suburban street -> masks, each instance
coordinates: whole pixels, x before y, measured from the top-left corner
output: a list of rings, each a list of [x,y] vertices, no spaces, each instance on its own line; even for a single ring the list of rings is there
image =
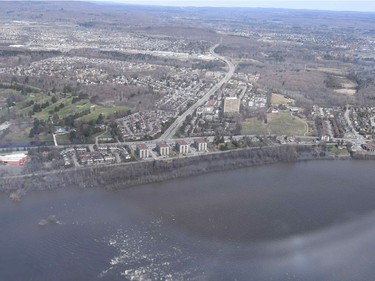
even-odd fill
[[[160,136],[159,141],[163,141],[171,138],[174,136],[178,129],[183,123],[187,116],[192,114],[198,107],[202,105],[209,100],[210,96],[212,95],[226,83],[231,79],[235,71],[235,65],[231,61],[226,58],[215,53],[215,49],[221,44],[216,44],[210,48],[210,54],[220,60],[224,61],[227,65],[229,69],[227,73],[224,78],[215,85],[200,99],[194,104],[175,120],[167,130]]]

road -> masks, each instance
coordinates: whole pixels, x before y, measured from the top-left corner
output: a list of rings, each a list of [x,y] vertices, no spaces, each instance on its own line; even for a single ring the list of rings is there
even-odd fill
[[[181,115],[174,121],[171,125],[161,136],[158,140],[163,141],[170,139],[174,136],[179,128],[183,123],[187,116],[192,114],[198,107],[202,105],[208,101],[211,95],[212,95],[231,79],[235,71],[235,65],[231,61],[226,58],[215,53],[215,49],[221,44],[216,44],[210,48],[210,54],[220,60],[224,61],[227,65],[229,69],[227,73],[223,79],[222,79],[216,84],[201,98]]]
[[[345,111],[344,116],[348,125],[351,129],[355,137],[355,139],[353,139],[353,141],[358,143],[358,145],[365,143],[365,141],[364,137],[357,132],[354,127],[350,118],[350,111],[349,106],[347,106]]]

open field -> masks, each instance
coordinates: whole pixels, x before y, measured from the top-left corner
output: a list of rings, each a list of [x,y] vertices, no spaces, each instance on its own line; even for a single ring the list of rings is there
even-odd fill
[[[130,110],[128,107],[124,106],[118,106],[106,107],[99,105],[95,105],[91,104],[90,109],[90,113],[78,119],[84,121],[88,121],[97,119],[100,114],[101,114],[107,117],[113,114],[120,112],[126,112]]]
[[[357,91],[355,89],[351,89],[346,88],[342,89],[335,89],[334,92],[340,94],[348,95],[352,96],[356,94]]]
[[[302,136],[305,134],[307,127],[307,123],[303,120],[299,118],[294,116],[290,112],[284,111],[286,112],[273,113],[267,114],[267,124],[262,121],[255,118],[246,119],[246,121],[242,123],[242,129],[241,134],[252,135],[274,134],[277,135],[295,135]]]
[[[335,146],[331,146],[333,147],[328,147],[328,151],[329,151],[334,154],[338,156],[348,156],[350,155],[347,149],[340,149]]]
[[[346,70],[345,69],[341,69],[325,67],[318,67],[316,70],[320,72],[322,72],[324,73],[336,75],[343,76],[348,74]]]
[[[294,116],[289,112],[280,112],[278,113],[271,113],[267,115],[268,121],[268,126],[271,134],[282,135],[294,135],[303,136],[306,131],[307,125],[305,121],[299,118]]]
[[[65,134],[61,135],[57,135],[56,138],[58,144],[61,145],[67,145],[71,144],[71,142],[69,138],[69,134]]]
[[[294,101],[293,100],[286,98],[284,95],[273,93],[271,97],[271,104],[274,105],[278,105],[282,104],[285,105],[290,103]]]
[[[268,134],[267,129],[267,124],[263,123],[265,122],[261,120],[259,120],[256,118],[248,118],[250,119],[246,119],[242,124],[242,129],[241,134],[246,135],[261,135]]]
[[[10,133],[5,136],[4,139],[5,142],[25,142],[30,141],[29,136],[28,138],[29,134],[31,128],[22,129],[16,128],[17,129],[11,128],[11,129]]]

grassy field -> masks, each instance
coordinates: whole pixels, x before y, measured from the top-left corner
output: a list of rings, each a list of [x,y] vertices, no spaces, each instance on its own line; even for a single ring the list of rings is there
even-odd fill
[[[348,156],[350,155],[347,149],[340,149],[335,146],[330,146],[332,147],[328,147],[328,151],[338,156]]]
[[[120,106],[106,107],[98,105],[94,105],[92,108],[90,105],[91,110],[90,114],[84,116],[78,119],[82,120],[87,121],[94,119],[97,119],[100,114],[103,114],[104,116],[108,116],[117,112],[125,112],[129,110],[129,108],[125,106]]]
[[[290,112],[280,112],[278,113],[272,113],[267,116],[268,120],[268,124],[271,134],[280,135],[292,135],[303,136],[306,131],[307,123],[303,120],[297,117],[291,115]]]
[[[87,98],[81,99],[74,103],[72,103],[74,96],[73,94],[69,94],[59,93],[51,95],[42,92],[42,90],[36,88],[32,88],[35,92],[24,95],[22,101],[16,103],[14,107],[10,110],[14,113],[20,113],[23,117],[29,116],[30,112],[32,112],[32,117],[41,120],[47,120],[51,115],[57,114],[60,119],[62,119],[70,115],[86,112],[90,112],[78,118],[84,121],[89,121],[96,118],[101,114],[108,116],[117,112],[124,112],[129,110],[129,108],[125,106],[119,106],[107,107],[100,105],[94,104]],[[0,95],[21,94],[21,92],[13,89],[6,89],[0,88]],[[42,108],[40,112],[33,112],[34,104],[43,105],[41,104],[49,103],[48,107]],[[7,110],[1,110],[0,116],[6,115],[8,114]],[[54,104],[52,101],[54,95],[57,100]],[[60,108],[58,107],[62,104],[65,105]],[[58,108],[58,110],[54,109]]]
[[[29,135],[30,131],[31,128],[20,129],[18,128],[19,129],[14,129],[10,131],[10,133],[5,136],[4,139],[5,141],[18,142],[30,141]]]
[[[0,82],[0,117],[4,120],[10,120],[11,123],[10,132],[2,138],[4,142],[26,142],[34,140],[45,141],[49,142],[54,140],[52,134],[47,134],[48,126],[52,126],[51,121],[61,121],[70,116],[66,121],[66,126],[70,127],[73,121],[79,120],[88,123],[89,121],[96,120],[101,113],[105,118],[118,113],[123,116],[123,113],[129,112],[131,108],[124,106],[105,106],[93,103],[87,94],[79,93],[47,93],[41,89],[28,86]],[[29,137],[32,127],[34,118],[45,122],[46,126],[42,125],[42,131],[32,138]],[[60,135],[56,137],[59,144],[70,144],[69,135]],[[91,136],[89,142],[95,142],[95,136]],[[8,99],[13,103],[8,109]],[[18,125],[11,121],[17,118]],[[98,135],[102,134],[101,131]]]
[[[241,133],[247,135],[261,135],[266,134],[285,135],[289,135],[302,136],[306,133],[307,124],[305,121],[297,117],[291,115],[290,112],[280,112],[278,113],[271,113],[267,115],[267,124],[255,118],[248,119],[242,123],[242,129]]]
[[[71,144],[71,142],[69,138],[69,134],[65,134],[61,135],[57,135],[56,138],[58,144],[61,145],[67,145]]]
[[[267,123],[266,125],[263,121],[256,119],[258,118],[249,118],[251,119],[246,119],[245,122],[242,123],[242,129],[241,134],[246,135],[259,135],[268,134],[267,127]]]
[[[291,102],[292,102],[292,100],[285,97],[284,95],[273,93],[271,97],[271,104],[274,105],[284,104],[285,105]]]
[[[0,95],[2,95],[15,94],[19,92],[13,89],[4,89],[0,88]]]
[[[39,135],[39,137],[40,141],[53,142],[53,138],[52,134],[44,134]]]

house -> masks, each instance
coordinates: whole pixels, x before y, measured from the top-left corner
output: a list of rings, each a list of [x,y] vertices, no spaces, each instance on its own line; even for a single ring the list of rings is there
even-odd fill
[[[149,150],[146,144],[142,143],[143,144],[138,144],[136,147],[136,151],[137,155],[141,158],[148,158],[149,156]]]
[[[293,113],[298,113],[299,112],[299,108],[293,107],[289,107],[289,111]]]
[[[85,147],[78,147],[76,148],[75,148],[78,154],[83,154],[87,152],[87,148]]]
[[[208,146],[206,141],[202,138],[199,138],[194,140],[194,146],[197,150],[198,151],[207,151],[207,146]]]
[[[169,145],[168,145],[164,142],[161,142],[157,143],[156,149],[160,156],[165,156],[169,155],[170,149]]]
[[[181,154],[188,153],[189,151],[189,146],[185,140],[180,140],[176,141],[176,150]]]
[[[113,155],[109,154],[105,154],[104,156],[103,154],[104,161],[107,162],[115,162],[116,160],[116,159]]]
[[[58,128],[55,132],[55,134],[67,134],[70,132],[65,128]]]

